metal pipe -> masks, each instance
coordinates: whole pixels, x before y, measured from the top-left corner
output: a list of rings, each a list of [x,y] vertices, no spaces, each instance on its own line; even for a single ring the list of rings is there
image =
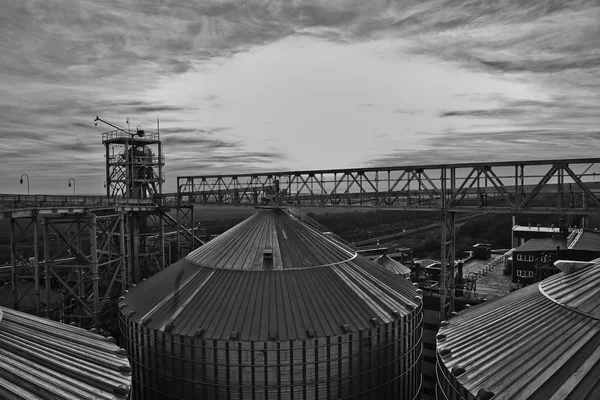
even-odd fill
[[[159,205],[163,206],[162,201],[162,187],[163,183],[162,172],[162,145],[159,139],[158,144],[158,175],[159,201],[160,201]]]
[[[105,154],[106,160],[106,172],[105,170],[106,176],[105,186],[106,190],[106,197],[110,199],[110,189],[111,185],[110,172],[110,160],[109,145],[107,142],[105,146],[106,148],[106,156]]]
[[[34,244],[34,281],[35,303],[35,310],[36,316],[40,316],[40,305],[41,301],[40,296],[39,273],[39,266],[38,259],[39,261],[38,238],[38,213],[33,217],[34,221],[34,232],[33,236]]]
[[[165,268],[166,267],[165,254],[165,242],[164,221],[164,215],[159,214],[159,232],[160,254],[160,264],[161,262],[160,268],[161,270]]]
[[[129,285],[130,281],[129,280],[127,264],[126,256],[125,230],[124,223],[125,225],[125,213],[121,212],[119,216],[120,250],[121,275],[121,291],[125,290]]]
[[[18,309],[17,286],[18,280],[17,276],[16,259],[15,255],[16,251],[15,236],[15,220],[11,216],[10,221],[10,241],[11,263],[11,285],[13,300],[13,309]]]
[[[43,229],[44,263],[45,278],[46,304],[46,318],[50,318],[50,270],[49,255],[50,253],[48,237],[49,230],[48,229],[48,222],[47,217],[44,216],[42,220]]]
[[[97,222],[95,214],[91,214],[90,221],[90,230],[91,252],[92,286],[93,284],[93,305],[94,323],[94,327],[98,329],[99,327],[99,275],[98,271],[97,250],[97,237],[96,232]]]

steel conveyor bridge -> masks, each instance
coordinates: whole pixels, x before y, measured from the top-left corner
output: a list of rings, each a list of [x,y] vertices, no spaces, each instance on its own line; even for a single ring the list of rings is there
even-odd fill
[[[178,202],[188,204],[219,205],[260,205],[276,196],[287,205],[298,207],[308,206],[327,207],[355,207],[388,208],[419,211],[519,213],[562,214],[588,214],[600,211],[600,182],[596,182],[596,173],[591,171],[600,159],[574,159],[409,166],[256,173],[229,175],[178,176]]]
[[[206,205],[256,206],[272,203],[280,206],[303,207],[326,207],[370,208],[436,212],[440,214],[441,237],[441,260],[442,276],[440,292],[443,309],[451,311],[454,285],[455,218],[456,213],[488,213],[586,215],[600,213],[600,184],[597,180],[595,169],[600,162],[600,158],[538,160],[506,162],[492,162],[318,170],[216,175],[178,176],[177,194],[168,195],[167,202],[176,202],[177,206]]]

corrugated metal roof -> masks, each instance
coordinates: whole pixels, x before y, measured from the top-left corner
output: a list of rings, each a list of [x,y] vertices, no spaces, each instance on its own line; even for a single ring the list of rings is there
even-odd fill
[[[205,338],[228,340],[235,330],[240,341],[270,340],[272,332],[276,332],[278,340],[308,339],[307,330],[312,329],[317,337],[346,334],[342,325],[347,325],[352,332],[373,327],[371,319],[376,318],[381,323],[387,323],[411,312],[418,304],[416,288],[409,282],[333,241],[323,234],[305,225],[279,210],[263,210],[226,233],[222,241],[212,240],[208,245],[213,245],[203,251],[204,245],[185,259],[181,260],[131,289],[120,306],[121,312],[134,322],[146,324],[149,329],[164,330],[168,323],[173,325],[172,333],[193,336],[199,329],[203,329]],[[282,268],[264,269],[253,260],[263,255],[261,249],[276,235],[281,256],[275,256],[277,246],[273,246],[274,259],[280,257]]]
[[[563,306],[578,312],[583,313],[593,318],[600,319],[600,266],[596,265],[595,267],[584,267],[585,272],[566,274],[559,274],[551,277],[541,282],[539,286],[541,292],[551,300]]]
[[[124,353],[117,345],[97,334],[78,328],[0,307],[0,398],[5,399],[123,399],[127,397],[131,383],[130,365]]]
[[[425,268],[434,266],[442,264],[438,261],[429,259],[422,259],[420,260],[416,260],[413,262],[417,263],[418,262],[421,268]]]
[[[579,250],[583,250],[600,251],[600,232],[586,231],[581,231],[581,233],[574,238],[573,242],[569,245],[569,249]]]
[[[559,233],[560,231],[560,227],[532,226],[524,226],[516,225],[514,226],[513,227],[513,231],[518,232],[534,232],[555,233]]]
[[[561,273],[544,280],[538,285],[532,285],[499,299],[465,310],[442,326],[438,334],[438,380],[445,389],[464,396],[459,387],[466,389],[473,397],[481,390],[493,393],[495,399],[600,399],[600,262],[568,275]],[[452,384],[458,389],[450,389]]]
[[[267,209],[259,211],[249,218],[192,252],[186,257],[190,262],[204,266],[227,269],[258,270],[263,269],[263,254],[265,250],[272,251],[272,269],[303,268],[332,264],[350,260],[356,256],[356,252],[342,243],[331,238],[314,229],[280,209]]]
[[[514,252],[537,251],[556,251],[558,245],[562,251],[567,249],[567,239],[564,237],[557,237],[555,238],[534,238],[529,240],[519,247],[514,250]]]
[[[408,276],[411,272],[410,268],[384,254],[377,258],[375,261],[389,271],[402,276]]]

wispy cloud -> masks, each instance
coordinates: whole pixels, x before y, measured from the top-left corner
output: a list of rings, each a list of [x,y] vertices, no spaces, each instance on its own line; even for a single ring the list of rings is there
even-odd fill
[[[75,163],[86,177],[103,173],[103,146],[92,120],[97,114],[124,127],[127,116],[133,125],[152,130],[159,115],[165,147],[172,156],[168,171],[184,171],[189,165],[198,168],[244,169],[286,165],[287,159],[307,157],[279,152],[261,152],[235,118],[204,118],[228,111],[228,99],[199,85],[190,99],[177,92],[149,100],[148,94],[172,77],[216,69],[231,57],[291,36],[303,36],[350,46],[374,40],[395,41],[398,53],[407,57],[425,57],[433,63],[451,66],[505,82],[525,82],[541,92],[494,98],[465,82],[469,107],[450,103],[440,107],[404,106],[400,103],[383,104],[365,96],[356,102],[374,119],[382,109],[414,124],[403,128],[419,131],[425,117],[438,121],[438,128],[419,139],[422,147],[398,150],[387,141],[373,163],[388,163],[400,159],[412,162],[498,157],[497,146],[519,157],[556,154],[556,148],[578,145],[577,153],[591,152],[598,140],[600,92],[600,6],[594,0],[577,0],[566,2],[487,2],[460,0],[391,2],[387,0],[360,1],[322,0],[275,2],[265,0],[184,2],[93,0],[53,2],[24,0],[4,2],[0,7],[0,92],[10,94],[0,98],[0,128],[2,167],[11,176],[32,167],[49,177],[52,170],[63,176],[71,172]],[[80,162],[93,156],[97,166]],[[431,79],[425,71],[414,80]],[[381,141],[394,135],[378,134]],[[465,128],[475,121],[479,124],[471,129]],[[398,93],[399,98],[411,94]]]

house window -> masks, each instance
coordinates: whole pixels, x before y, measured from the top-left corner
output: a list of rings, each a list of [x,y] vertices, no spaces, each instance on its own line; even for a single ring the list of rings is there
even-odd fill
[[[534,260],[534,255],[522,254],[517,254],[517,261],[533,262]]]
[[[533,278],[533,272],[531,271],[521,270],[517,270],[517,277],[528,278]]]

